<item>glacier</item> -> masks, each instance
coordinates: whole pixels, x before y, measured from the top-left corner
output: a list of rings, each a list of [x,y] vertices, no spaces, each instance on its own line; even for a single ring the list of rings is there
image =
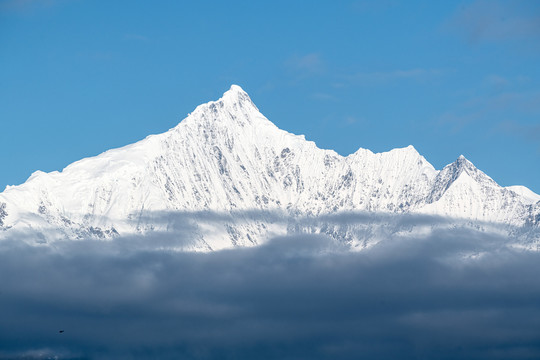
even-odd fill
[[[72,163],[61,171],[46,173],[37,170],[21,185],[8,187],[0,195],[0,239],[21,237],[32,243],[45,245],[60,241],[92,238],[106,240],[121,236],[143,236],[157,234],[182,238],[182,249],[204,251],[261,244],[269,238],[294,233],[324,234],[355,249],[363,249],[376,243],[390,234],[400,234],[405,237],[444,228],[464,227],[509,235],[509,244],[537,250],[540,242],[540,196],[522,186],[502,187],[462,156],[441,170],[436,170],[413,146],[377,153],[361,148],[353,154],[342,156],[332,150],[321,149],[301,135],[294,135],[278,128],[261,113],[245,91],[234,84],[219,100],[200,105],[175,127],[164,133],[150,136],[138,142]]]

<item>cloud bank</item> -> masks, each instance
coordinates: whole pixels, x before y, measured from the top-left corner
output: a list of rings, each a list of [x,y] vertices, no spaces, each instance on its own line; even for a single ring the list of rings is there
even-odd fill
[[[164,247],[159,235],[145,237],[145,246],[136,238],[123,238],[110,241],[82,241],[58,242],[51,246],[29,246],[17,239],[0,242],[0,307],[3,312],[0,324],[0,359],[80,358],[243,359],[533,359],[540,358],[540,253],[515,250],[504,246],[507,239],[467,229],[440,229],[422,237],[405,239],[392,236],[367,250],[354,252],[323,235],[298,235],[275,238],[261,246],[206,253],[171,252]]]

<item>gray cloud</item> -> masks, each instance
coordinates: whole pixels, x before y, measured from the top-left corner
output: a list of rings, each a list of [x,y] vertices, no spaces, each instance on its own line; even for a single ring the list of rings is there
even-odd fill
[[[347,359],[360,357],[382,359],[456,359],[531,359],[540,357],[540,283],[536,280],[540,267],[540,254],[513,250],[505,245],[509,239],[464,228],[440,228],[427,236],[407,238],[390,235],[376,246],[361,252],[350,252],[346,247],[323,235],[298,234],[274,239],[261,246],[208,253],[170,252],[162,244],[183,240],[180,232],[176,240],[159,234],[105,241],[90,240],[58,242],[53,246],[27,246],[20,238],[0,242],[1,274],[0,307],[3,311],[0,330],[0,358],[83,358],[284,359]],[[310,223],[364,223],[373,221],[373,216],[354,213],[310,219]],[[400,217],[403,226],[429,224],[437,219],[430,217]],[[208,214],[208,221],[222,221],[221,215]],[[389,217],[378,219],[382,223],[389,221]]]

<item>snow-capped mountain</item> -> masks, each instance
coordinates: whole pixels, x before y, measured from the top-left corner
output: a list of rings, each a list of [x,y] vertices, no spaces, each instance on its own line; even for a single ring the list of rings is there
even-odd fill
[[[200,105],[174,128],[162,134],[150,136],[136,143],[75,162],[60,172],[43,173],[37,170],[23,185],[7,187],[0,195],[0,222],[1,236],[5,238],[17,233],[35,234],[42,242],[89,237],[106,238],[117,236],[153,232],[173,233],[178,230],[178,217],[170,214],[182,214],[195,235],[194,248],[213,249],[236,245],[259,244],[266,236],[291,232],[291,221],[283,221],[284,217],[310,217],[354,211],[424,214],[519,227],[538,227],[540,223],[540,196],[523,187],[502,187],[462,156],[439,172],[411,146],[377,154],[363,148],[345,158],[331,150],[319,149],[313,142],[279,129],[261,114],[249,97],[240,87],[234,85],[219,100]],[[209,227],[205,218],[210,212],[223,217],[219,227]]]

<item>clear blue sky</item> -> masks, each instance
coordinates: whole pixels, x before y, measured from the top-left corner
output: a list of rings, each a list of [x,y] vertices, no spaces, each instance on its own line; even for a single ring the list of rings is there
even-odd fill
[[[152,133],[162,133],[178,123],[199,104],[219,98],[234,82],[244,88],[261,110],[275,125],[346,155],[362,147],[378,152],[412,144],[439,170],[462,154],[502,185],[522,184],[540,193],[540,1],[264,1],[168,1],[0,0],[0,191],[7,185],[23,183],[34,170],[58,171],[73,161],[137,141]]]

